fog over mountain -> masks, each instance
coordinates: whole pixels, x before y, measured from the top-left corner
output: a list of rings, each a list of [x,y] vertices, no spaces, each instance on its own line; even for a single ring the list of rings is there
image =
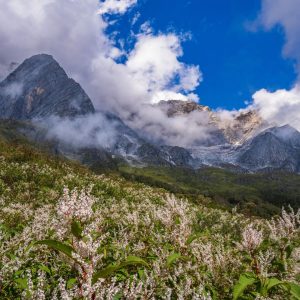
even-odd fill
[[[267,129],[276,126],[280,127],[288,124],[300,131],[300,92],[297,84],[290,90],[281,90],[270,92],[264,89],[254,93],[252,102],[243,109],[230,111],[222,109],[213,110],[197,104],[198,98],[194,91],[204,78],[199,66],[183,63],[183,43],[189,38],[189,34],[180,34],[173,31],[155,33],[148,22],[144,23],[137,32],[132,32],[133,48],[126,50],[119,46],[113,34],[109,34],[110,22],[108,16],[114,15],[116,19],[136,5],[138,1],[56,0],[30,1],[25,4],[22,0],[0,1],[1,8],[0,15],[1,21],[0,38],[3,42],[0,51],[1,103],[1,118],[12,118],[20,120],[47,120],[48,138],[56,139],[80,148],[87,147],[100,147],[132,161],[144,156],[144,160],[153,163],[156,155],[158,160],[172,164],[172,151],[164,146],[179,147],[189,150],[190,159],[182,158],[195,168],[202,165],[243,164],[244,160],[237,157],[237,147],[243,152],[246,146],[251,148],[250,140]],[[263,1],[262,11],[252,27],[263,26],[267,30],[280,23],[287,34],[286,55],[292,56],[297,60],[298,39],[293,28],[298,21],[289,22],[280,11],[274,10],[273,2]],[[297,4],[290,0],[282,12],[291,9]],[[145,151],[146,144],[153,150]],[[246,164],[246,168],[257,168]],[[291,170],[297,170],[298,166],[293,166]],[[281,6],[281,1],[277,0],[277,5]]]
[[[209,108],[190,101],[173,100],[163,101],[156,104],[144,104],[144,109],[124,120],[109,110],[95,108],[93,102],[78,83],[69,77],[53,57],[46,54],[38,54],[27,59],[14,70],[0,85],[0,118],[32,123],[34,130],[21,129],[28,138],[40,144],[51,143],[54,152],[87,164],[109,162],[116,158],[135,165],[182,166],[195,169],[207,166],[238,169],[243,172],[253,172],[275,169],[300,172],[300,133],[289,125],[277,127],[262,118],[257,110],[251,109],[235,112],[213,112]],[[140,122],[140,116],[146,113],[152,114],[151,121]]]
[[[0,51],[0,77],[5,78],[12,63],[20,63],[26,58],[39,53],[47,53],[53,55],[71,77],[81,84],[83,88],[91,98],[96,109],[111,111],[123,119],[129,126],[142,133],[146,139],[161,141],[171,145],[191,146],[199,139],[207,140],[214,129],[207,125],[207,114],[195,112],[191,114],[170,118],[149,104],[171,99],[198,101],[198,96],[192,93],[202,80],[202,74],[199,66],[186,64],[182,60],[183,51],[182,44],[189,37],[175,32],[161,33],[154,33],[149,23],[144,23],[139,32],[132,32],[133,48],[127,51],[117,47],[113,35],[106,33],[110,25],[106,14],[120,16],[137,3],[137,1],[108,1],[100,2],[96,0],[63,1],[51,0],[25,2],[20,0],[5,1],[0,0],[1,8],[0,16],[1,20],[0,37],[2,44]],[[281,125],[290,124],[299,130],[300,94],[297,85],[291,90],[281,90],[271,93],[266,90],[259,91],[254,94],[252,103],[244,110],[255,109],[267,122]],[[263,10],[256,23],[262,24],[267,29],[279,23],[285,28],[288,36],[287,53],[296,57],[297,40],[291,27],[295,25],[280,17],[280,11],[274,12],[272,2],[264,1]],[[218,110],[214,113],[226,121],[231,120],[239,112]],[[290,0],[285,9],[293,9],[295,2]],[[14,87],[6,88],[17,92],[22,87],[18,84]],[[47,27],[47,33],[43,32]]]

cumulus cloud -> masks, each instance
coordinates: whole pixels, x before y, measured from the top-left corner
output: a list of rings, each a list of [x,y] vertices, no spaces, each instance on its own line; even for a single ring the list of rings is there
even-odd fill
[[[267,121],[272,125],[281,125],[290,124],[300,131],[300,76],[300,19],[299,0],[262,0],[262,7],[255,24],[260,25],[266,30],[270,30],[276,26],[280,26],[283,30],[285,35],[285,44],[283,50],[283,56],[294,59],[296,63],[296,69],[298,74],[298,78],[293,88],[289,90],[285,89],[280,89],[273,92],[263,89],[256,92],[253,96],[253,103],[249,105],[248,109],[254,109],[258,110],[263,119]]]
[[[47,125],[48,130],[47,134],[48,138],[62,140],[67,145],[71,146],[75,148],[96,147],[100,147],[105,149],[109,149],[115,144],[117,135],[115,123],[111,120],[108,121],[106,116],[101,113],[97,113],[92,115],[81,116],[74,119],[62,118],[56,117],[52,117],[46,120],[43,120],[42,126]]]
[[[137,2],[137,0],[108,0],[104,1],[101,1],[99,10],[97,11],[101,14],[105,14],[107,13],[112,14],[116,14],[116,13],[120,14],[124,14],[130,7],[134,6]]]
[[[140,130],[149,124],[153,124],[153,115],[149,112],[151,103],[172,98],[183,100],[198,100],[197,95],[193,93],[201,80],[202,75],[198,66],[188,65],[182,62],[184,37],[175,33],[154,33],[148,22],[143,25],[139,33],[133,34],[135,41],[133,48],[127,53],[117,47],[114,38],[105,33],[109,23],[103,15],[110,14],[123,14],[137,3],[137,0],[108,0],[104,1],[92,0],[33,0],[29,1],[17,0],[0,0],[0,18],[1,22],[0,31],[0,71],[7,70],[7,66],[13,61],[21,62],[26,58],[38,53],[47,53],[53,55],[64,68],[68,74],[80,83],[87,92],[97,109],[112,111],[122,118],[135,129]],[[165,124],[170,127],[180,135],[184,126]],[[126,59],[121,63],[117,61],[120,56]],[[162,127],[164,120],[157,120]],[[165,115],[159,114],[161,118],[167,119]],[[134,114],[136,122],[131,122]],[[5,77],[4,72],[0,76]],[[198,130],[199,136],[202,130]]]
[[[253,103],[252,107],[258,110],[263,118],[272,124],[275,124],[280,126],[283,125],[288,124],[294,127],[300,131],[300,88],[297,84],[293,89],[289,90],[284,89],[278,90],[274,92],[270,92],[264,89],[257,92],[253,95]]]
[[[183,53],[179,37],[174,34],[162,34],[155,36],[152,34],[139,34],[135,47],[129,55],[128,60],[126,64],[131,74],[143,87],[144,91],[154,92],[157,96],[157,92],[164,91],[173,92],[184,92],[193,91],[198,86],[201,77],[199,67],[187,65],[179,61],[178,59]],[[178,83],[172,86],[170,86],[177,75],[178,79]],[[170,90],[168,91],[168,86]]]
[[[284,48],[284,54],[289,57],[293,58],[297,60],[298,67],[298,71],[300,74],[300,37],[299,33],[300,23],[300,19],[299,0],[262,0],[262,7],[260,15],[258,20],[268,31],[276,25],[281,25],[285,33],[286,41]]]
[[[153,94],[151,102],[154,103],[152,104],[158,103],[163,100],[167,101],[168,100],[172,99],[184,101],[191,101],[198,102],[199,100],[199,99],[198,95],[194,93],[190,93],[186,95],[179,93],[178,93],[171,91],[160,91]]]
[[[217,129],[211,122],[210,113],[206,111],[194,111],[189,114],[184,114],[168,118],[164,110],[159,108],[156,106],[147,106],[147,109],[140,110],[139,113],[133,116],[129,123],[133,127],[134,123],[140,134],[145,138],[154,142],[173,146],[192,147],[202,145],[209,145],[221,142],[218,136]]]

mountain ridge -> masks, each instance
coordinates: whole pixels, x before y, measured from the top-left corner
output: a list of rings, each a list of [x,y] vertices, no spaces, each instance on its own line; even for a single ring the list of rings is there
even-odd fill
[[[20,120],[43,118],[54,115],[62,117],[70,116],[74,117],[79,115],[91,113],[95,112],[92,102],[80,85],[72,79],[68,77],[64,70],[51,55],[43,54],[39,54],[27,59],[12,72],[4,81],[0,83],[0,116]]]
[[[232,116],[230,120],[225,121],[207,107],[190,101],[185,102],[177,100],[162,101],[155,105],[163,111],[169,119],[197,113],[208,115],[208,125],[212,128],[210,132],[210,142],[201,144],[191,148],[157,144],[142,137],[119,117],[107,111],[96,111],[91,100],[79,84],[69,77],[63,69],[51,55],[39,54],[27,59],[20,65],[0,83],[0,118],[4,119],[25,120],[32,122],[46,131],[46,136],[41,135],[39,129],[26,134],[41,143],[51,141],[55,145],[55,152],[91,165],[98,164],[102,161],[112,161],[116,158],[132,165],[141,167],[149,165],[166,166],[181,166],[195,169],[207,166],[236,169],[245,172],[257,172],[267,170],[284,170],[296,173],[300,172],[300,133],[290,126],[272,127],[263,120],[256,111],[241,111]],[[73,134],[80,135],[79,129],[81,125],[90,124],[89,131],[85,130],[81,141],[74,145],[71,137],[65,140],[63,136],[57,136],[53,130],[67,130],[59,127],[61,120],[69,120],[60,126],[72,126]],[[104,133],[114,142],[101,143]],[[106,125],[104,129],[97,121],[100,117]],[[91,140],[89,144],[85,145],[84,140],[87,136]],[[55,116],[54,122],[48,122]]]

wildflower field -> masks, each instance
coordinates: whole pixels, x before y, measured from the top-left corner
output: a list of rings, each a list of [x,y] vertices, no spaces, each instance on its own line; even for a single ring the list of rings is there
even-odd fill
[[[268,220],[255,217],[250,218],[240,214],[210,207],[173,196],[160,189],[151,188],[144,185],[127,181],[116,176],[96,175],[79,165],[54,158],[23,145],[0,142],[0,299],[183,299],[300,299],[300,239],[299,235],[300,213],[290,208],[283,209],[281,215]]]

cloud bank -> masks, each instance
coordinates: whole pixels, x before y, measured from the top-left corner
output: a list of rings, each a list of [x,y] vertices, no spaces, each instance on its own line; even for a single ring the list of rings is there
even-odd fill
[[[193,93],[203,78],[199,66],[184,63],[182,45],[186,38],[174,32],[154,32],[147,22],[137,32],[133,32],[131,38],[135,41],[132,49],[126,51],[116,46],[118,41],[106,32],[110,25],[108,16],[112,14],[121,17],[136,6],[138,0],[108,0],[104,1],[92,0],[0,0],[0,38],[1,42],[0,53],[0,78],[6,76],[11,62],[20,63],[26,58],[38,53],[47,53],[53,55],[68,73],[83,86],[98,110],[108,110],[118,115],[131,127],[148,139],[172,145],[191,146],[203,140],[207,141],[213,134],[214,129],[211,125],[208,113],[195,112],[187,116],[168,118],[162,111],[150,105],[161,100],[175,99],[184,101],[188,100],[199,101],[198,95]],[[262,0],[262,9],[258,18],[259,22],[267,31],[278,25],[283,27],[286,37],[286,43],[283,51],[284,55],[293,58],[297,61],[297,70],[300,75],[300,13],[298,0]],[[271,92],[264,90],[257,91],[253,96],[253,103],[245,109],[257,109],[264,119],[272,123],[276,121],[280,126],[288,122],[300,130],[299,116],[300,112],[300,97],[299,86],[296,82],[294,89]],[[225,114],[230,118],[237,112],[223,111],[218,113],[222,119]],[[137,12],[133,16],[132,25],[141,14]],[[96,120],[92,119],[89,124],[95,127]],[[70,128],[79,128],[77,123]],[[98,123],[105,127],[103,120]],[[88,137],[89,133],[81,129]],[[98,140],[107,141],[105,137]]]
[[[113,14],[119,13],[117,14],[124,14],[128,9],[136,4],[137,4],[137,0],[123,0],[119,1],[113,0],[108,0],[100,2],[100,6],[98,12],[100,14],[104,14],[108,13]]]
[[[65,145],[72,146],[72,148],[99,147],[106,149],[109,149],[115,144],[117,136],[116,125],[112,120],[108,120],[104,114],[100,113],[98,113],[91,115],[81,116],[74,119],[64,119],[57,117],[52,117],[46,120],[46,123],[48,128],[47,137],[51,139],[57,139],[63,141]],[[44,119],[41,125],[44,127],[45,123]]]
[[[128,104],[149,103],[157,93],[177,93],[183,99],[198,86],[201,76],[198,66],[187,65],[179,60],[183,53],[181,45],[182,38],[174,33],[161,33],[155,34],[148,30],[135,34],[136,43],[132,51],[125,53],[115,46],[115,41],[106,34],[106,30],[110,23],[102,16],[113,13],[123,14],[130,8],[136,4],[137,0],[108,0],[104,1],[92,0],[33,0],[25,2],[21,0],[0,0],[1,9],[0,14],[1,23],[0,32],[1,45],[0,54],[0,68],[3,78],[3,72],[12,61],[22,62],[25,58],[38,53],[48,53],[53,55],[67,71],[70,75],[82,84],[92,98],[97,107],[108,106],[116,110],[122,111]],[[116,60],[123,55],[128,59],[123,63],[117,63]],[[174,83],[174,78],[179,78],[178,82]]]
[[[299,0],[262,0],[262,8],[257,21],[266,30],[270,30],[276,26],[280,26],[283,30],[285,34],[285,44],[283,50],[283,54],[284,56],[295,60],[295,66],[298,76],[298,78],[293,88],[289,90],[282,89],[272,92],[263,89],[256,92],[253,96],[253,103],[251,107],[258,109],[263,118],[271,123],[279,125],[290,124],[300,131],[300,17]]]
[[[50,53],[66,69],[67,73],[81,84],[93,101],[96,109],[112,111],[122,118],[132,127],[143,132],[144,136],[150,138],[156,138],[158,127],[165,135],[165,142],[171,142],[169,136],[176,136],[176,140],[193,139],[192,134],[197,133],[200,137],[199,121],[185,120],[170,121],[159,111],[154,112],[150,105],[161,100],[176,99],[184,101],[189,99],[197,102],[198,96],[193,93],[203,78],[199,66],[185,64],[181,59],[183,55],[182,43],[187,38],[173,32],[164,33],[160,32],[154,33],[146,22],[137,33],[133,33],[132,37],[135,41],[134,47],[128,53],[116,46],[116,41],[106,33],[109,23],[107,15],[112,14],[122,15],[137,4],[137,0],[33,0],[29,1],[17,0],[0,0],[0,18],[1,22],[0,31],[0,76],[4,77],[8,66],[12,62],[21,62],[26,58],[38,53]],[[186,127],[191,131],[191,136],[186,137]],[[125,58],[122,63],[117,60],[121,57]],[[156,113],[160,118],[153,117]]]

